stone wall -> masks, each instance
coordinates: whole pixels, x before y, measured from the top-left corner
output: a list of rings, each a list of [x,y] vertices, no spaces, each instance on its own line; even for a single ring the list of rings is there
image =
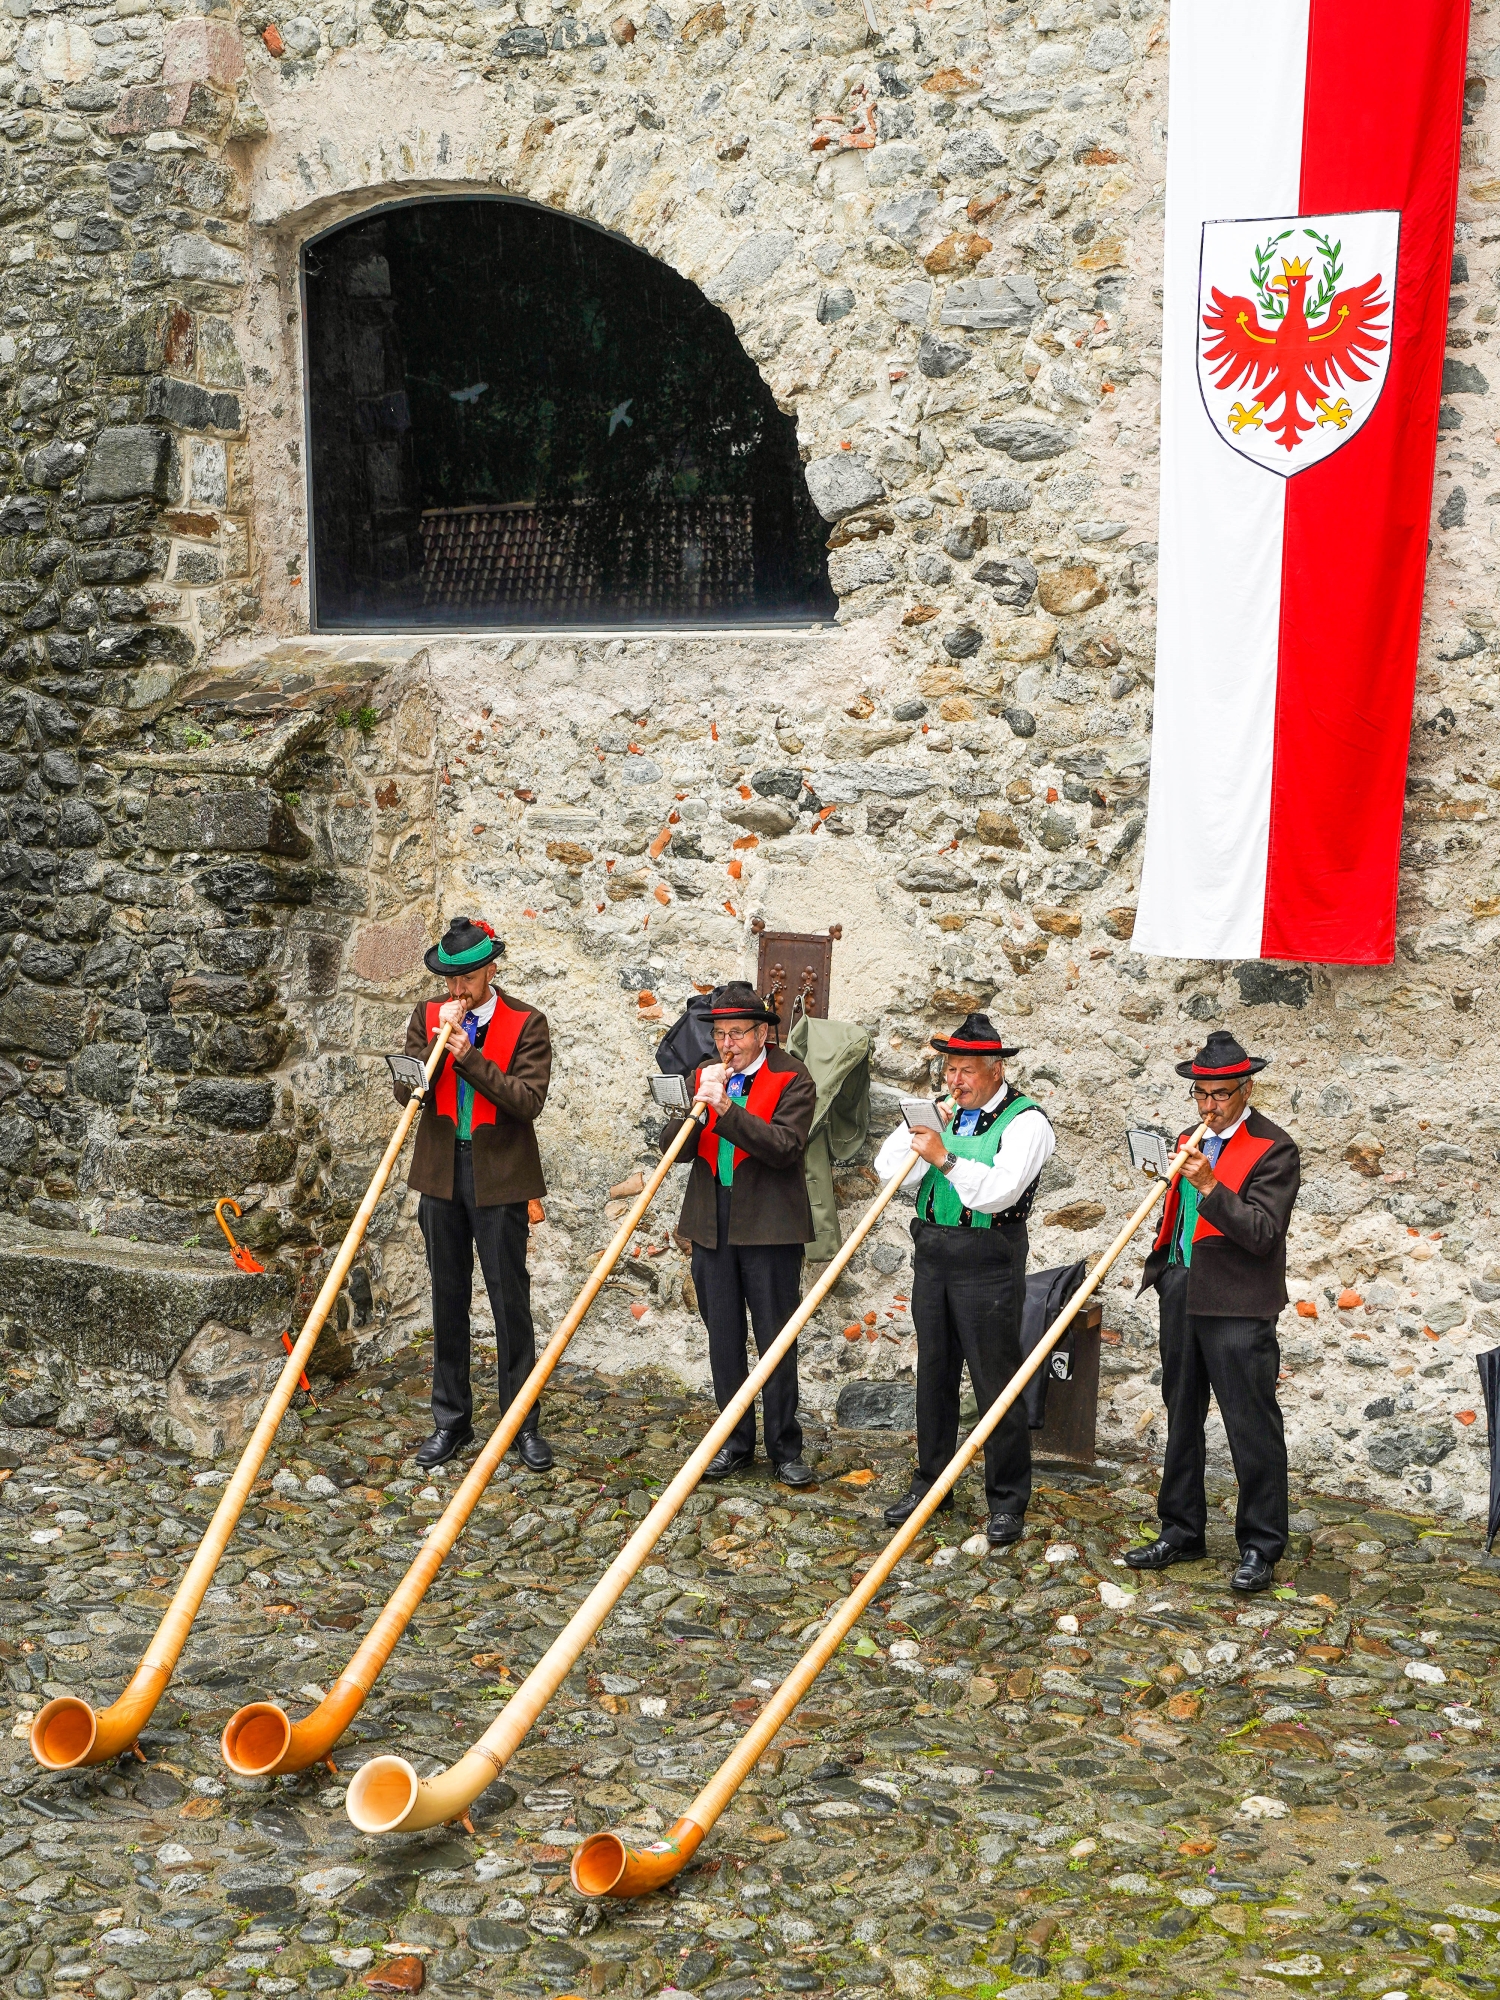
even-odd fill
[[[1131,1117],[1173,1124],[1185,1108],[1171,1065],[1220,1019],[1275,1059],[1260,1096],[1305,1147],[1284,1388],[1295,1453],[1334,1484],[1472,1513],[1484,1481],[1473,1351],[1495,1341],[1500,1272],[1487,1188],[1500,1113],[1483,1073],[1493,1042],[1490,781],[1500,779],[1489,463],[1500,418],[1484,353],[1496,314],[1491,7],[1474,6],[1466,147],[1396,964],[1381,971],[1146,961],[1129,946],[1148,770],[1154,610],[1155,439],[1167,16],[1152,0],[1063,0],[1044,6],[773,0],[755,7],[341,0],[291,16],[23,4],[0,29],[0,374],[11,431],[0,464],[5,933],[0,1039],[13,1060],[0,1120],[4,1204],[17,1222],[183,1247],[212,1228],[211,1194],[239,1193],[251,1242],[305,1295],[390,1126],[379,1059],[422,985],[417,950],[439,915],[480,904],[510,935],[506,984],[552,1014],[561,1060],[543,1135],[553,1192],[532,1261],[546,1309],[563,1304],[606,1229],[607,1190],[650,1155],[643,1083],[653,1039],[692,986],[752,964],[752,922],[845,932],[835,952],[835,1011],[871,1029],[882,1123],[934,1027],[977,1000],[1017,1027],[1024,1075],[1060,1127],[1033,1256],[1049,1263],[1098,1250],[1131,1198],[1118,1132]],[[380,201],[469,191],[533,199],[610,227],[704,286],[798,424],[810,489],[828,520],[838,630],[754,635],[309,645],[298,254],[309,236]],[[909,1365],[902,1229],[886,1223],[842,1306],[880,1338],[813,1341],[803,1363],[813,1396]],[[702,1369],[678,1254],[636,1257],[585,1336],[606,1358],[651,1354]],[[380,1215],[344,1333],[410,1325],[423,1308],[409,1197],[397,1187]],[[1159,1441],[1150,1312],[1111,1285],[1104,1441]],[[1233,745],[1206,751],[1204,783],[1233,782]],[[858,1164],[843,1184],[852,1209],[870,1190]]]
[[[288,1286],[278,1275],[244,1276],[210,1253],[142,1247],[74,1231],[10,1222],[0,1256],[4,1309],[0,1314],[0,1337],[7,1350],[7,1393],[0,1407],[0,1420],[20,1427],[48,1423],[71,1435],[105,1436],[211,1455],[241,1443],[280,1368]]]
[[[12,828],[33,817],[37,848],[20,850],[27,876],[0,976],[0,1035],[11,1058],[0,1073],[3,1198],[15,1225],[4,1253],[33,1274],[31,1291],[8,1291],[5,1341],[37,1357],[65,1426],[99,1433],[149,1421],[162,1440],[217,1450],[244,1428],[247,1356],[232,1330],[260,1330],[262,1353],[280,1367],[279,1328],[317,1292],[326,1245],[340,1241],[389,1134],[391,1100],[379,1049],[398,1045],[413,952],[430,925],[433,727],[426,688],[370,680],[194,676],[169,714],[128,743],[84,757],[48,750],[13,787]],[[360,1328],[380,1325],[389,1313],[381,1246],[395,1222],[396,1196],[381,1211],[316,1359],[326,1369],[348,1364]],[[127,1296],[109,1286],[80,1321],[78,1263],[113,1246],[133,1276]],[[213,1213],[221,1194],[241,1203],[237,1235],[277,1279],[272,1292],[234,1271]],[[382,1083],[353,1109],[344,1096],[350,1071],[377,1070]],[[191,1271],[221,1274],[206,1292],[177,1284],[185,1251]],[[162,1384],[141,1417],[130,1380]],[[58,1257],[36,1251],[36,1226],[58,1233]],[[159,1292],[162,1324],[150,1327],[150,1288]],[[160,1249],[144,1266],[135,1244]]]

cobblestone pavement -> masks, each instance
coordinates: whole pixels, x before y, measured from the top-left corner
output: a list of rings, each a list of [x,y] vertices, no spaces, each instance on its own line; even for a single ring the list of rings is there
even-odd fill
[[[133,1668],[226,1474],[106,1441],[78,1447],[40,1431],[10,1433],[0,1505],[9,1763],[0,1782],[0,1970],[6,1995],[197,2000],[224,1992],[295,1996],[361,1990],[380,1976],[439,1992],[649,1996],[674,1986],[708,2000],[845,1990],[1057,2000],[1157,1994],[1493,1995],[1500,1986],[1500,1848],[1493,1843],[1500,1788],[1484,1675],[1500,1639],[1500,1573],[1465,1532],[1304,1494],[1278,1593],[1246,1604],[1228,1591],[1229,1517],[1211,1531],[1215,1558],[1130,1589],[1117,1555],[1150,1516],[1149,1467],[1041,1476],[1025,1542],[998,1557],[970,1539],[983,1499],[966,1475],[957,1510],[921,1543],[672,1891],[634,1905],[585,1906],[568,1887],[567,1858],[584,1831],[625,1822],[645,1834],[671,1822],[801,1649],[801,1638],[885,1538],[878,1507],[906,1476],[906,1440],[888,1433],[814,1438],[821,1488],[791,1497],[758,1477],[700,1493],[476,1816],[476,1829],[377,1841],[355,1833],[341,1805],[349,1767],[383,1749],[435,1771],[476,1736],[710,1420],[710,1407],[647,1375],[620,1383],[565,1369],[544,1406],[559,1465],[543,1479],[507,1465],[337,1757],[340,1768],[269,1783],[230,1781],[217,1756],[221,1723],[243,1700],[268,1694],[302,1713],[339,1669],[453,1484],[452,1468],[427,1484],[401,1454],[425,1430],[425,1352],[414,1348],[290,1418],[137,1759],[69,1778],[38,1773],[24,1739],[39,1699],[65,1689],[111,1700]]]

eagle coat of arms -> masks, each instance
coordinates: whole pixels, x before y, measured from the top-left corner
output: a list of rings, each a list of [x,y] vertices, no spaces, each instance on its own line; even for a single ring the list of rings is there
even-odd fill
[[[1198,299],[1197,358],[1200,389],[1211,424],[1231,449],[1285,478],[1322,461],[1353,438],[1376,407],[1388,372],[1400,221],[1398,210],[1209,222],[1203,226]]]

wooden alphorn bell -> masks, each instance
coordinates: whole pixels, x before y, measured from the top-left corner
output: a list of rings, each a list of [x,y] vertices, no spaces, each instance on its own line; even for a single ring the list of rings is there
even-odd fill
[[[59,1696],[42,1707],[30,1729],[30,1747],[37,1761],[47,1769],[60,1770],[103,1763],[133,1746],[170,1680],[204,1596],[359,1247],[371,1217],[425,1096],[415,1092],[405,1107],[363,1199],[203,1537],[134,1676],[116,1701],[100,1712],[78,1696]],[[452,1028],[444,1023],[423,1066],[427,1085],[439,1066]]]
[[[663,1837],[642,1850],[631,1849],[618,1832],[590,1835],[575,1852],[571,1868],[573,1885],[584,1896],[630,1899],[660,1888],[682,1871],[770,1744],[958,1480],[1129,1243],[1164,1191],[1176,1181],[1186,1155],[1183,1151],[1130,1218],[1073,1297],[976,1425],[946,1468],[772,1697],[715,1775]],[[1197,1145],[1208,1128],[1201,1123],[1190,1144]]]

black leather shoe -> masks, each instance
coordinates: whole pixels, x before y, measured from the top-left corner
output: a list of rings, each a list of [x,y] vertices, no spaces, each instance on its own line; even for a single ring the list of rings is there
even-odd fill
[[[448,1461],[473,1440],[474,1433],[471,1424],[436,1429],[417,1449],[414,1455],[416,1463],[424,1469],[430,1469]]]
[[[522,1431],[517,1440],[517,1445],[522,1462],[531,1471],[540,1473],[552,1468],[554,1461],[552,1449],[545,1439],[536,1431]]]
[[[886,1508],[884,1512],[884,1522],[887,1527],[898,1528],[907,1521],[925,1496],[909,1489],[906,1494]],[[950,1511],[954,1505],[951,1490],[939,1503],[937,1511]]]
[[[731,1446],[725,1445],[714,1457],[705,1469],[702,1476],[705,1481],[720,1481],[752,1465],[755,1454],[738,1452]]]
[[[775,1477],[778,1482],[793,1488],[804,1488],[817,1484],[814,1472],[800,1457],[775,1466]]]
[[[1252,1549],[1243,1553],[1239,1564],[1231,1578],[1231,1587],[1238,1592],[1250,1594],[1272,1587],[1275,1564],[1269,1561],[1257,1550]]]
[[[1136,1570],[1153,1570],[1162,1569],[1178,1563],[1202,1560],[1207,1554],[1206,1548],[1202,1543],[1184,1546],[1175,1544],[1160,1536],[1153,1542],[1127,1551],[1124,1560],[1127,1566]]]
[[[987,1526],[987,1537],[991,1547],[1006,1547],[1020,1540],[1024,1534],[1025,1524],[1023,1516],[1004,1512],[997,1512],[990,1517]]]

